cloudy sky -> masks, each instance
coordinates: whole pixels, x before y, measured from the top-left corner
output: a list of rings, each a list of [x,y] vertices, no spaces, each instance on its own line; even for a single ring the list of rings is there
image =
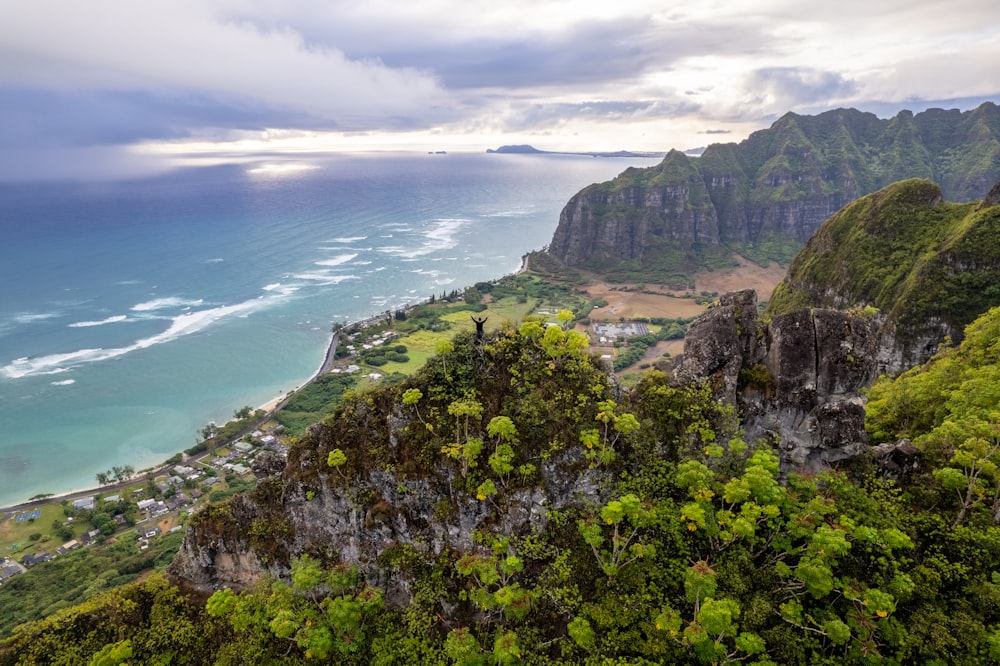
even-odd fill
[[[992,0],[566,0],[12,0],[0,2],[0,178],[134,172],[186,156],[248,155],[316,150],[439,149],[480,151],[506,143],[529,143],[548,150],[664,150],[740,140],[786,112],[812,113],[849,105],[887,117],[904,108],[973,108],[984,100],[1000,101],[1000,16]]]

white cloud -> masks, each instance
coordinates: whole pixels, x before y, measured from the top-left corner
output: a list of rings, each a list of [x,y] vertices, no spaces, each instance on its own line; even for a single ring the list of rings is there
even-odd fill
[[[349,3],[342,0],[92,0],[36,0],[0,3],[0,155],[13,146],[24,153],[36,144],[52,151],[156,141],[228,141],[227,151],[282,149],[299,151],[322,146],[484,146],[533,141],[552,149],[683,149],[704,143],[707,130],[729,129],[726,140],[737,140],[788,110],[809,113],[840,105],[893,111],[961,99],[1000,99],[1000,81],[993,70],[1000,59],[1000,29],[993,0],[956,0],[947,4],[925,0],[839,0],[835,3],[810,3],[799,0],[631,0],[617,3],[582,0],[369,0]],[[204,155],[211,147],[191,146]]]

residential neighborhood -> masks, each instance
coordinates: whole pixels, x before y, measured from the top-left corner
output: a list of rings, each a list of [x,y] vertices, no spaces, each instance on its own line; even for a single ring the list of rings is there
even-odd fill
[[[104,493],[97,491],[63,500],[55,498],[39,507],[0,514],[0,545],[4,559],[0,560],[0,585],[31,568],[82,548],[96,547],[128,538],[135,539],[141,551],[147,549],[152,541],[166,534],[180,532],[190,516],[204,505],[252,487],[256,480],[252,471],[253,460],[265,449],[287,458],[287,447],[281,443],[280,425],[268,431],[256,430],[230,446],[218,448],[199,458],[183,456],[183,461],[134,478],[128,485]]]

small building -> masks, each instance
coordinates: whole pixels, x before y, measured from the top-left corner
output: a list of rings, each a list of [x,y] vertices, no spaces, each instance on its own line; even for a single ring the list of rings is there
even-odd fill
[[[154,485],[162,492],[167,492],[170,488],[170,484],[166,481],[157,481]]]
[[[277,438],[272,435],[267,435],[259,439],[263,444],[269,446],[273,445],[277,442]]]
[[[611,323],[602,323],[596,322],[591,324],[591,331],[594,336],[603,342],[633,338],[650,333],[648,327],[645,323],[635,322]]]
[[[29,568],[41,563],[53,560],[54,556],[44,551],[37,552],[39,553],[24,556],[21,560],[22,565]]]
[[[247,442],[238,442],[234,445],[234,449],[239,452],[244,454],[249,452],[253,449],[253,445]]]
[[[139,501],[137,504],[138,508],[143,511],[151,508],[156,505],[156,500],[151,498],[150,498]]]
[[[184,482],[184,479],[178,476],[169,476],[169,482],[172,486],[177,487],[183,486]]]
[[[112,495],[102,498],[103,502],[113,503],[117,503],[121,501],[121,500],[119,495]]]
[[[112,517],[117,526],[120,527],[124,526],[127,522],[126,516],[123,514],[117,514]]]
[[[209,477],[204,481],[203,486],[204,487],[209,487],[219,482],[219,479],[216,477]]]
[[[93,542],[97,540],[101,537],[101,531],[96,529],[84,533],[81,535],[80,540],[83,544],[88,544]]]
[[[95,507],[95,496],[88,496],[86,497],[80,498],[72,502],[73,509],[84,510],[93,510]]]
[[[178,465],[173,468],[174,473],[179,476],[185,477],[191,474],[195,471],[194,468],[188,466],[182,465]]]
[[[56,552],[61,555],[63,555],[73,550],[80,548],[80,543],[75,539],[65,543],[61,546],[56,548]]]
[[[250,472],[250,469],[244,465],[240,464],[234,464],[231,468],[234,473],[240,476],[244,476]]]
[[[8,563],[0,566],[0,585],[17,574],[22,573],[22,568],[13,563]]]
[[[143,537],[147,539],[154,538],[160,535],[162,531],[160,527],[156,526],[148,530],[143,533]]]

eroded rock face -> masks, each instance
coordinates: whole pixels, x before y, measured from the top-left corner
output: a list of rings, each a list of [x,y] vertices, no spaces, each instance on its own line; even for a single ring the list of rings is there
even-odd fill
[[[541,481],[535,486],[506,494],[502,510],[456,489],[455,471],[445,465],[424,479],[403,479],[386,470],[369,470],[362,478],[341,479],[335,470],[321,472],[308,489],[299,480],[306,458],[298,458],[294,449],[282,476],[263,480],[256,491],[234,497],[228,506],[206,508],[215,514],[194,522],[168,572],[198,589],[209,591],[224,588],[245,589],[264,576],[288,577],[292,558],[307,553],[327,563],[355,565],[370,583],[383,589],[388,605],[403,607],[410,599],[409,580],[388,560],[403,547],[422,559],[432,559],[446,551],[461,552],[477,549],[472,532],[486,528],[504,534],[539,533],[545,529],[549,512],[582,502],[600,502],[607,480],[601,471],[587,469],[581,449],[572,449],[544,462],[540,467]]]
[[[809,309],[794,311],[765,322],[758,319],[755,292],[746,290],[724,295],[718,303],[692,324],[685,342],[684,355],[673,373],[681,381],[708,381],[720,398],[737,407],[748,438],[766,438],[777,444],[785,466],[817,468],[858,454],[866,448],[868,439],[864,430],[864,404],[859,392],[873,381],[878,371],[878,329],[873,320],[849,312]]]

